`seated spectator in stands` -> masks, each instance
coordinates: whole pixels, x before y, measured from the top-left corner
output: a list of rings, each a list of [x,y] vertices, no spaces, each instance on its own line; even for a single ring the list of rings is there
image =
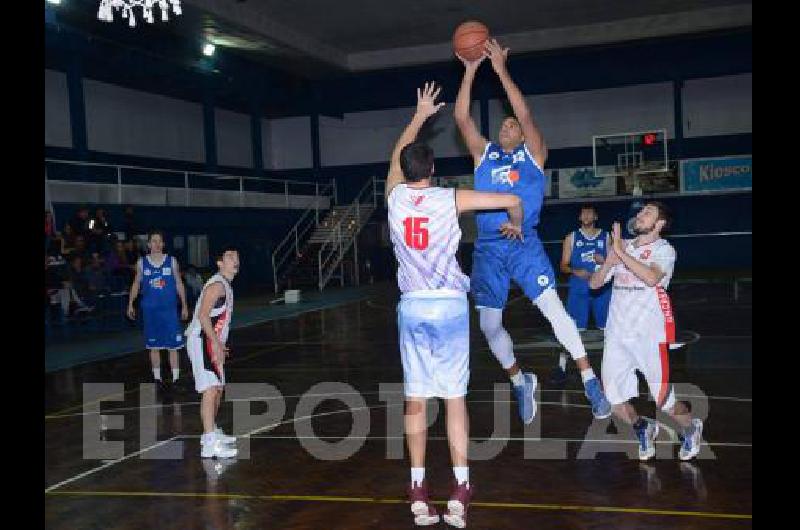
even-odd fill
[[[64,257],[60,254],[56,243],[52,243],[47,256],[46,269],[46,287],[50,305],[55,308],[60,306],[61,311],[64,317],[69,316],[71,308],[75,308],[77,312],[91,311],[93,308],[87,306],[78,295],[73,286],[70,275],[70,270]]]
[[[122,241],[114,240],[110,249],[105,257],[105,269],[111,278],[111,283],[115,285],[120,284],[126,287],[133,281],[133,267],[129,261]]]
[[[109,290],[109,285],[108,276],[104,268],[99,255],[95,254],[92,258],[89,265],[85,270],[85,274],[88,290],[87,301],[91,302],[95,301],[98,295],[107,293]]]
[[[125,207],[124,213],[123,230],[125,234],[125,240],[130,240],[132,241],[137,234],[137,229],[135,225],[134,211],[132,206],[129,205]]]
[[[89,210],[85,207],[81,207],[73,218],[70,222],[74,231],[76,235],[80,235],[84,236],[88,234],[90,228],[89,223],[90,225]]]
[[[101,232],[107,237],[111,234],[111,229],[109,221],[106,213],[104,209],[98,208],[95,213],[95,215],[91,222],[91,227],[94,229],[100,228]]]
[[[87,298],[89,294],[88,277],[84,265],[84,258],[79,255],[75,255],[70,258],[69,277],[71,283],[78,295],[83,299]]]
[[[53,218],[52,214],[49,210],[45,210],[45,247],[46,251],[49,246],[50,241],[56,236],[56,232]]]
[[[103,230],[102,226],[93,223],[93,226],[86,238],[87,242],[87,249],[90,254],[96,253],[103,256],[106,254],[110,246],[109,243],[109,239]]]
[[[88,260],[90,254],[88,250],[85,237],[80,235],[76,235],[74,239],[74,247],[70,253],[64,255],[70,259],[78,255],[83,260]]]
[[[64,227],[63,233],[58,234],[60,239],[60,251],[61,255],[66,256],[70,254],[74,251],[75,245],[75,239],[76,235],[74,229],[70,223],[66,223]]]
[[[132,239],[127,239],[124,244],[126,255],[127,255],[128,263],[136,265],[135,264],[142,255],[139,249],[136,241]]]

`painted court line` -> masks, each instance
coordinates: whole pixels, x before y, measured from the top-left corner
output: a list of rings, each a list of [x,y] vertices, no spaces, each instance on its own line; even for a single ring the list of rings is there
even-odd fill
[[[405,499],[389,498],[310,495],[254,495],[250,494],[186,492],[110,491],[60,491],[46,493],[51,496],[96,497],[113,497],[176,498],[267,501],[282,502],[328,502],[374,504],[392,504],[403,505],[408,503]],[[752,520],[752,514],[669,510],[607,506],[517,503],[487,502],[474,501],[470,503],[471,507],[495,509],[510,509],[613,513],[658,516],[671,516],[743,520]],[[446,501],[432,501],[433,504],[445,505]]]

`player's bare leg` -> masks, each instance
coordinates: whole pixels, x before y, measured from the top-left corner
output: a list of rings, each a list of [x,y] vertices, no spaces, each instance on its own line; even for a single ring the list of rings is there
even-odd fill
[[[422,398],[407,397],[405,403],[404,425],[411,466],[411,480],[408,493],[411,506],[411,511],[416,525],[425,526],[439,522],[439,515],[430,503],[425,478],[425,458],[427,435],[427,423],[426,400]]]
[[[158,382],[162,381],[160,366],[161,358],[159,349],[150,349],[149,351],[151,367],[153,371],[154,379]]]
[[[470,500],[473,493],[472,485],[469,480],[469,472],[467,456],[467,451],[469,435],[469,420],[464,396],[445,400],[447,433],[455,479],[455,484],[447,505],[447,511],[443,516],[446,522],[452,526],[462,528],[466,526],[466,516]]]

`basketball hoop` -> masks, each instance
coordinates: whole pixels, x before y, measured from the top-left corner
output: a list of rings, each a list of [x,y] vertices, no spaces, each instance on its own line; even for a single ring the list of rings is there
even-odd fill
[[[122,10],[122,18],[128,18],[130,28],[136,27],[136,20],[134,8],[142,8],[142,18],[148,23],[154,23],[153,13],[153,9],[156,5],[160,8],[162,21],[165,22],[169,20],[170,6],[176,15],[182,15],[180,0],[101,0],[97,16],[99,20],[107,22],[114,22],[113,9]]]

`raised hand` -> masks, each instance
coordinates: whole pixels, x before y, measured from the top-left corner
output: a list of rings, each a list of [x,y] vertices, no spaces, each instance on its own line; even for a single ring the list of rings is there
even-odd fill
[[[509,222],[501,224],[500,230],[504,237],[508,239],[516,239],[523,240],[521,226],[515,225]]]
[[[625,252],[623,241],[621,234],[621,227],[619,222],[614,222],[612,226],[612,248],[618,255]]]
[[[427,118],[436,113],[439,109],[445,105],[444,102],[436,104],[435,101],[441,91],[441,87],[436,86],[435,82],[426,82],[424,88],[416,90],[418,99],[416,112],[422,116]]]
[[[505,70],[506,66],[506,61],[510,48],[504,48],[498,43],[496,39],[493,38],[486,41],[485,46],[485,55],[491,60],[492,67],[497,74],[499,74]]]

